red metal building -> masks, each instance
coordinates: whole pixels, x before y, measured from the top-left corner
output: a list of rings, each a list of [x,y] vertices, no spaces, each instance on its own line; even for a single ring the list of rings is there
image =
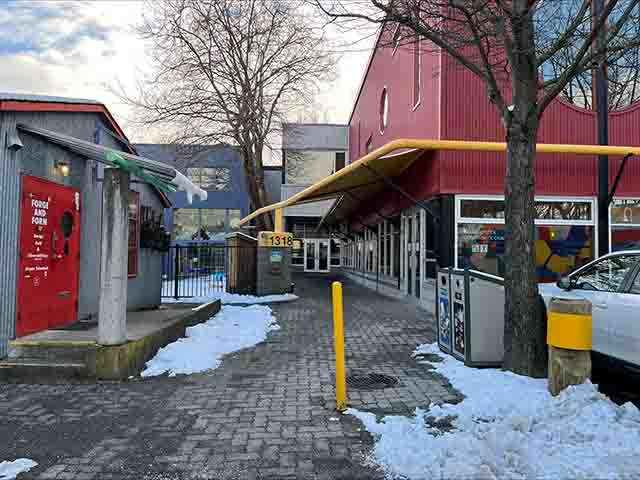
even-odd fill
[[[391,191],[365,202],[357,217],[349,219],[350,231],[359,233],[351,247],[347,245],[345,263],[366,273],[386,276],[403,291],[418,296],[424,282],[420,279],[415,285],[410,278],[429,275],[430,267],[424,263],[428,256],[419,253],[436,249],[440,265],[467,266],[499,274],[502,239],[505,158],[504,154],[445,151],[437,151],[415,163],[395,182],[418,200],[429,202],[441,215],[439,228],[403,196]],[[395,31],[389,28],[379,37],[366,69],[349,122],[349,158],[355,160],[374,149],[398,138],[494,141],[504,141],[504,130],[495,108],[488,102],[483,82],[444,53],[424,45],[394,43]],[[573,155],[540,155],[536,162],[536,194],[539,207],[537,250],[540,281],[550,281],[596,255],[597,229],[597,158]],[[640,159],[630,159],[620,183],[610,212],[612,249],[640,247]],[[576,106],[559,97],[549,105],[542,119],[538,143],[597,144],[595,112]],[[640,145],[640,103],[609,114],[610,145]],[[611,157],[609,171],[612,184],[622,159]],[[383,216],[394,220],[380,222]]]

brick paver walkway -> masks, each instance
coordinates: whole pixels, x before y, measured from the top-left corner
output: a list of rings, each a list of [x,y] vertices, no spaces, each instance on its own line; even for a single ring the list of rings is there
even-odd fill
[[[373,441],[353,417],[337,415],[334,410],[330,277],[295,277],[300,301],[273,306],[282,329],[271,334],[266,342],[226,357],[218,369],[204,374],[113,383],[48,385],[0,384],[0,461],[28,457],[40,463],[36,469],[19,477],[45,479],[278,479],[378,479],[381,474],[363,464]],[[350,406],[384,414],[409,414],[417,407],[458,398],[446,381],[410,357],[416,344],[434,340],[433,318],[401,301],[385,298],[354,284],[345,281],[346,348],[348,373],[380,373],[393,376],[400,382],[394,388],[372,391],[349,391]]]

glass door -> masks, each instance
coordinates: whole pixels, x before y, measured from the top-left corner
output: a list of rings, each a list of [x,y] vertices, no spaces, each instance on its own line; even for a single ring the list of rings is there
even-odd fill
[[[304,239],[304,256],[305,260],[304,267],[304,272],[329,272],[330,268],[330,241],[327,239]]]
[[[317,256],[317,241],[313,239],[304,239],[304,272],[313,272],[317,270],[316,262]]]
[[[408,291],[406,292],[410,295],[413,295],[414,277],[414,265],[413,258],[414,254],[413,245],[413,217],[409,216],[406,223],[407,227],[406,243],[407,247],[407,285]]]
[[[328,272],[330,268],[329,255],[329,240],[317,240],[318,247],[317,248],[317,253],[318,257],[317,260],[318,272]]]
[[[417,210],[415,217],[414,240],[414,272],[415,276],[414,285],[415,283],[414,291],[414,295],[418,298],[420,298],[421,290],[421,270],[420,266],[421,254],[420,243],[421,245],[420,236],[421,229],[420,226],[421,222],[420,216],[421,212]]]

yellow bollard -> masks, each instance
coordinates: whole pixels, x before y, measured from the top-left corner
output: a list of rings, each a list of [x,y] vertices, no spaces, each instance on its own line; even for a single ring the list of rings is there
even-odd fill
[[[336,362],[336,409],[341,412],[347,409],[346,388],[346,372],[345,365],[344,342],[343,308],[342,293],[342,284],[336,281],[332,283],[333,311],[334,343]]]
[[[549,303],[547,341],[549,346],[548,367],[548,390],[554,397],[570,385],[575,385],[583,383],[591,376],[592,320],[592,306],[590,301],[585,299],[566,299],[553,297]]]

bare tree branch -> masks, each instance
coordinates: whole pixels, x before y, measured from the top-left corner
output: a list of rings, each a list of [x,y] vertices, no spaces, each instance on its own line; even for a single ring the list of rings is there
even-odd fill
[[[137,92],[117,92],[122,100],[133,106],[142,125],[163,127],[171,130],[176,141],[192,143],[219,142],[237,145],[242,155],[253,208],[264,206],[263,149],[270,147],[281,128],[281,122],[287,115],[291,106],[308,100],[317,89],[318,84],[332,75],[336,58],[328,49],[323,31],[315,26],[308,7],[302,0],[152,0],[145,4],[145,16],[138,30],[141,37],[149,41],[153,71],[141,83]]]

